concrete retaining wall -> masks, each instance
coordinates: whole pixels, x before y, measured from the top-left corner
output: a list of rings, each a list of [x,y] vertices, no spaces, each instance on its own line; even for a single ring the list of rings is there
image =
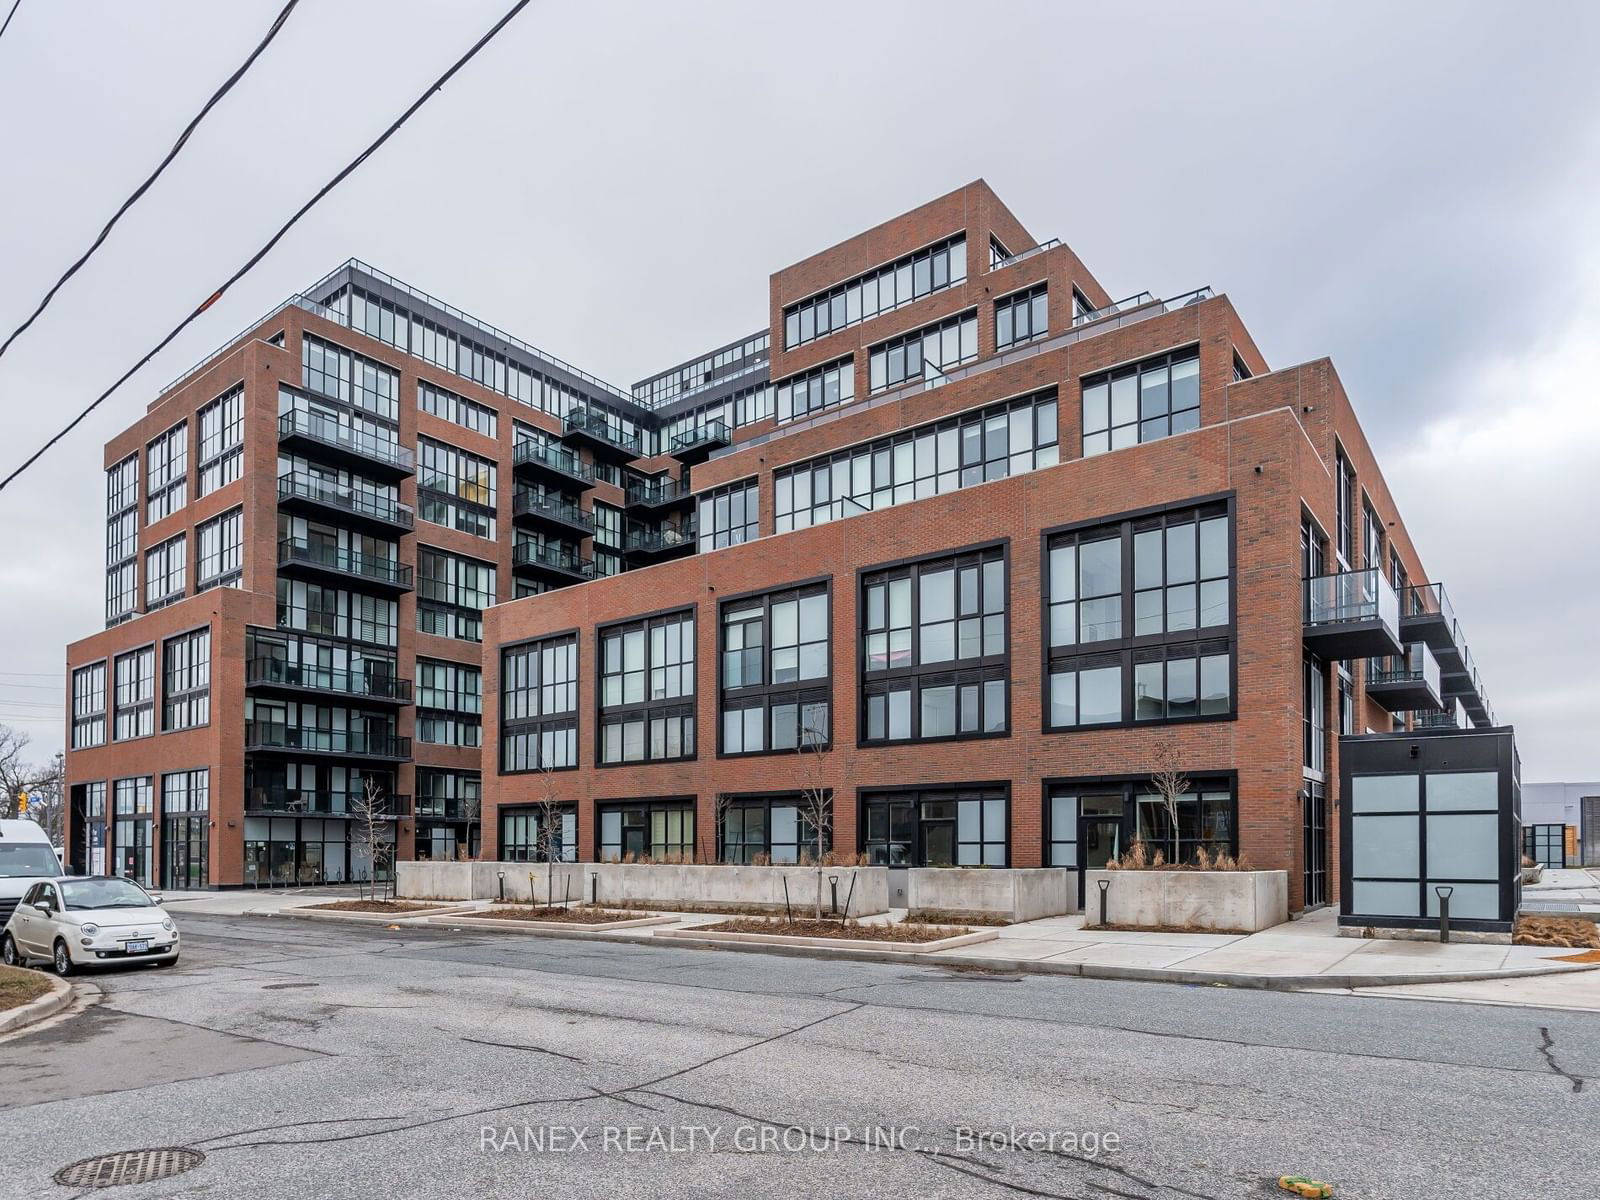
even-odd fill
[[[1014,921],[1025,921],[1072,912],[1076,903],[1076,872],[1061,868],[1013,869],[915,868],[907,872],[907,903],[911,910],[936,910],[996,914]]]
[[[1113,925],[1255,932],[1288,921],[1288,889],[1286,871],[1217,872],[1199,871],[1098,870],[1089,872],[1085,891],[1088,914],[1095,923],[1099,918],[1099,880],[1108,880],[1107,921]]]
[[[786,879],[790,902],[797,908],[816,906],[817,874],[815,867],[773,866],[582,863],[458,862],[399,862],[398,893],[403,898],[498,899],[502,872],[506,900],[546,902],[568,898],[607,903],[634,901],[669,907],[674,903],[784,906]],[[850,916],[870,915],[888,910],[887,868],[830,867],[822,869],[824,910],[831,902],[830,880],[837,877],[840,908],[849,900]]]

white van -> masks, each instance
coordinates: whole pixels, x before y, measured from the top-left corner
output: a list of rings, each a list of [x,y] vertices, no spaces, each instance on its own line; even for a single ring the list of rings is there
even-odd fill
[[[0,929],[8,921],[21,897],[40,879],[61,877],[64,873],[48,835],[38,823],[26,819],[0,820]]]

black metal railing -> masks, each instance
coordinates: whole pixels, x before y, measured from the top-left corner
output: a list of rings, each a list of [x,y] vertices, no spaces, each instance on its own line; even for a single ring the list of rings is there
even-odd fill
[[[541,567],[588,579],[596,574],[593,560],[561,548],[550,546],[541,546],[532,542],[525,542],[514,546],[512,560],[514,566]]]
[[[606,442],[637,457],[642,453],[642,442],[637,434],[628,434],[603,414],[579,407],[569,411],[563,423],[563,434],[580,433]]]
[[[345,548],[297,538],[284,538],[279,541],[279,565],[298,563],[312,564],[355,577],[406,588],[413,587],[413,568],[390,559],[365,554]]]
[[[517,492],[513,500],[513,515],[542,516],[581,528],[592,533],[595,526],[593,515],[579,506],[563,501],[529,492]]]
[[[592,467],[571,451],[558,447],[545,445],[529,440],[515,444],[513,451],[513,466],[524,464],[539,464],[585,482],[594,482],[594,473]]]
[[[709,443],[728,443],[731,437],[729,427],[726,421],[719,419],[711,419],[671,438],[670,451],[675,453]]]
[[[683,525],[664,524],[658,528],[650,528],[630,530],[624,537],[624,551],[647,553],[667,551],[694,545],[696,538],[694,524],[690,522]]]
[[[245,749],[294,750],[312,752],[345,754],[350,756],[407,759],[411,753],[411,739],[387,733],[363,730],[327,729],[268,721],[257,720],[246,722]]]
[[[342,423],[332,416],[299,408],[294,408],[281,414],[279,421],[279,440],[299,436],[408,472],[415,470],[415,453],[395,441]]]
[[[414,526],[414,515],[411,507],[385,497],[321,479],[300,471],[292,471],[278,477],[278,494],[280,502],[287,499],[301,499],[325,505],[408,529]]]
[[[626,499],[629,504],[652,506],[675,502],[687,497],[691,494],[687,486],[681,481],[667,478],[652,481],[636,480],[629,481],[625,490]]]
[[[410,703],[412,696],[412,681],[381,671],[354,671],[287,661],[267,656],[257,656],[246,662],[246,685],[275,685],[339,693],[343,695]]]
[[[356,816],[365,802],[364,791],[299,789],[278,785],[248,787],[246,798],[246,811],[306,815]],[[412,811],[412,797],[404,794],[385,794],[377,799],[378,815],[384,818],[410,817]]]

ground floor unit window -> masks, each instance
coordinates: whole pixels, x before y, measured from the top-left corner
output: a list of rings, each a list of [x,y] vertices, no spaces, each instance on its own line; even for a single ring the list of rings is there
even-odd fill
[[[1237,853],[1236,802],[1231,782],[1219,779],[1196,779],[1177,799],[1176,823],[1163,797],[1157,794],[1148,780],[1089,783],[1060,782],[1049,784],[1046,797],[1046,865],[1090,870],[1101,869],[1130,849],[1135,841],[1142,842],[1149,856],[1159,851],[1168,861],[1191,862],[1202,848],[1210,855]]]
[[[862,799],[862,849],[871,865],[916,867],[977,866],[1004,867],[1009,864],[1008,847],[1009,789],[1004,785],[982,784],[868,793]]]
[[[262,886],[288,886],[339,883],[387,878],[394,858],[394,822],[384,820],[377,829],[378,869],[374,869],[374,847],[366,843],[359,822],[333,818],[245,817],[243,884]]]
[[[481,834],[477,821],[442,819],[427,819],[419,817],[416,824],[415,843],[415,859],[430,861],[453,861],[463,858],[476,858],[480,852]]]
[[[499,860],[512,862],[578,861],[577,815],[574,806],[566,805],[554,808],[548,818],[553,832],[548,844],[541,834],[546,818],[543,806],[539,805],[503,806],[499,810]]]
[[[693,861],[695,845],[695,806],[693,797],[601,804],[598,810],[598,859],[603,862],[627,861],[647,858],[654,861]]]
[[[209,816],[203,813],[198,815],[171,815],[163,817],[162,887],[168,889],[193,889],[206,887],[208,883]]]
[[[787,793],[779,796],[761,797],[733,797],[721,813],[721,862],[747,864],[755,863],[790,864],[819,859],[816,826],[807,816],[807,804],[799,794]],[[821,852],[825,856],[830,848],[825,829]]]

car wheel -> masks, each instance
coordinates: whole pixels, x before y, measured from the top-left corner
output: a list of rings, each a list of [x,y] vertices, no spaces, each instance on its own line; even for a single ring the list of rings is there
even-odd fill
[[[74,966],[64,940],[58,938],[54,945],[53,962],[57,976],[66,977],[73,972]]]
[[[24,965],[23,959],[19,953],[13,936],[7,932],[0,941],[0,959],[5,965],[14,967]]]

